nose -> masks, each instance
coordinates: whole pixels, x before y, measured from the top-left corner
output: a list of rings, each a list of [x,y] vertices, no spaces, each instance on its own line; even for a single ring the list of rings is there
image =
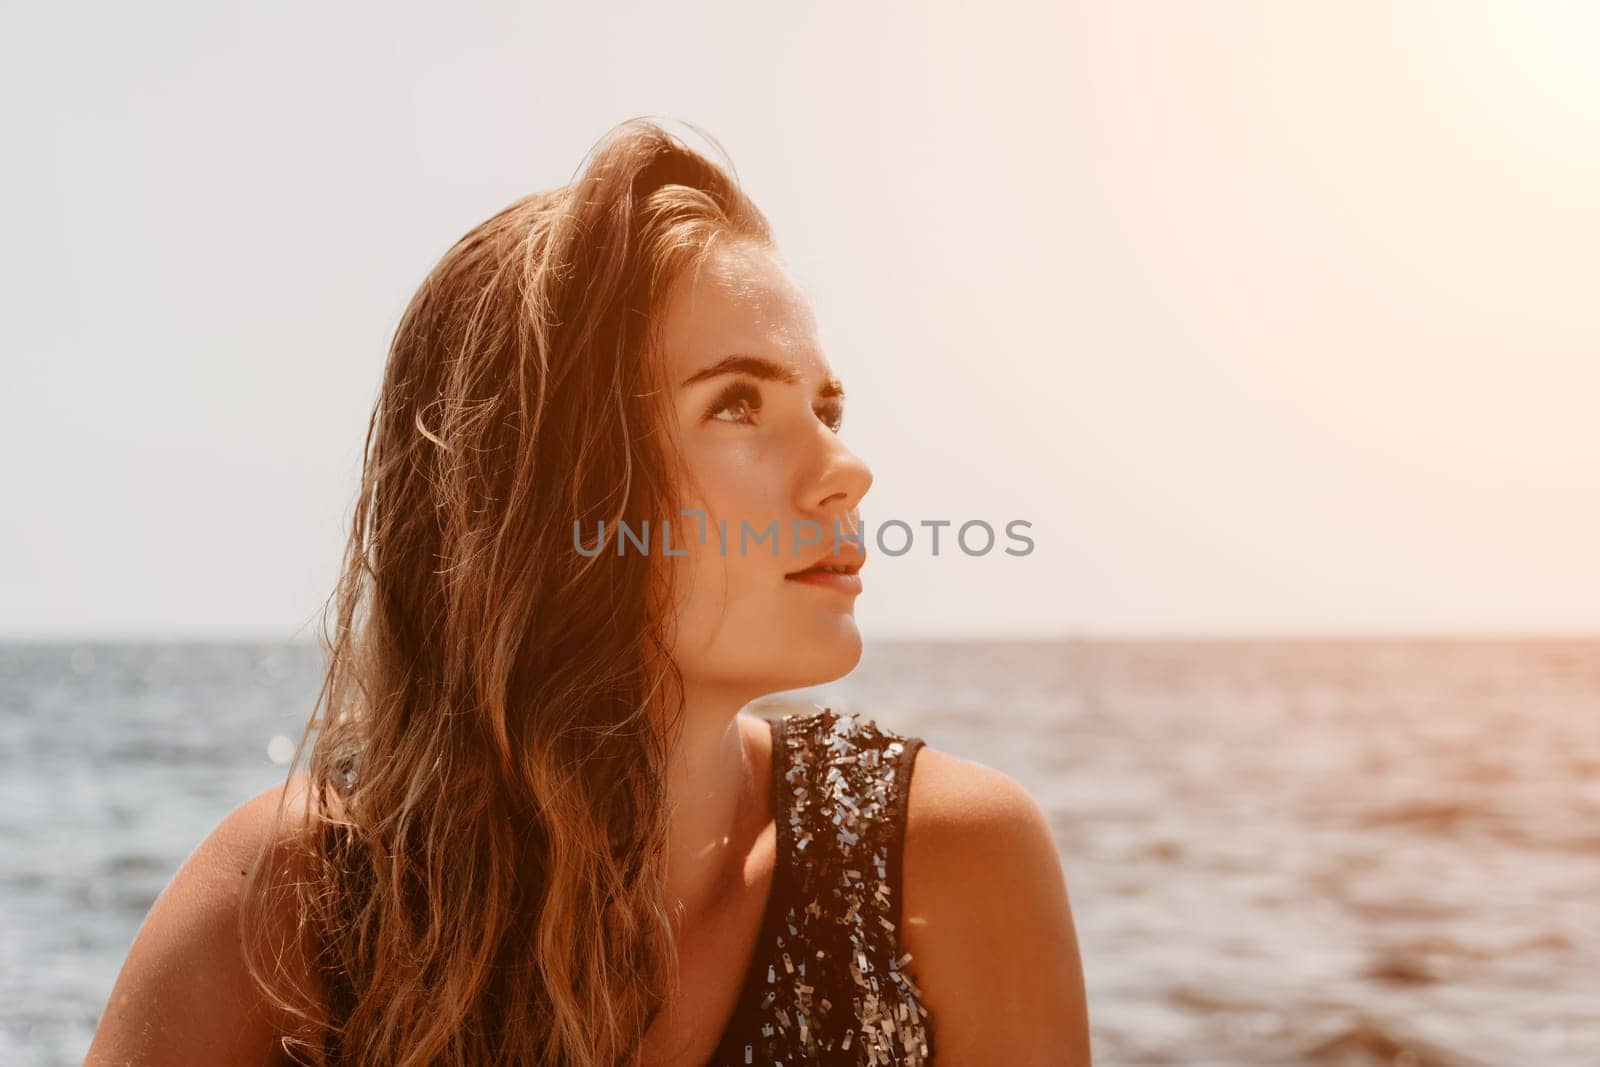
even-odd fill
[[[825,440],[824,455],[819,473],[806,489],[805,510],[819,516],[826,522],[837,520],[854,525],[854,514],[873,481],[873,475],[869,466],[845,445],[835,433],[824,428],[821,432]]]

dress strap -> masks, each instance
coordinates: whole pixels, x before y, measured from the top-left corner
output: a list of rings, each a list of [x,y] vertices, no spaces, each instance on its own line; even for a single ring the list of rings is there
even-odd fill
[[[814,987],[839,1010],[824,1008],[814,1017],[825,1044],[845,1051],[858,1041],[871,1062],[900,1062],[893,1049],[925,1051],[929,1042],[919,992],[904,968],[910,961],[900,944],[905,828],[911,772],[923,739],[901,735],[861,716],[821,708],[817,713],[790,717],[786,732],[789,780],[795,798],[789,807],[795,874],[807,914],[806,933]]]
[[[890,824],[893,829],[888,856],[888,878],[890,889],[889,919],[896,932],[896,944],[899,944],[898,932],[901,928],[903,907],[903,864],[910,784],[917,752],[925,745],[922,737],[904,737],[900,752],[894,756],[888,773],[892,802]]]

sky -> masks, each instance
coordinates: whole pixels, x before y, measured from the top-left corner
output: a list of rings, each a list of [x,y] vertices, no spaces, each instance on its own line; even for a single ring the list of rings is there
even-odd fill
[[[603,132],[633,115],[694,124],[725,149],[816,309],[826,354],[850,393],[844,438],[874,469],[865,522],[938,520],[1029,523],[1029,555],[932,553],[925,535],[904,556],[873,558],[856,612],[867,637],[1590,635],[1600,633],[1600,206],[1600,6],[1572,3],[873,3],[869,4],[7,4],[0,16],[0,102],[6,133],[0,411],[0,639],[311,639],[334,582],[355,494],[363,436],[395,322],[429,268],[458,236],[521,194],[565,183]]]

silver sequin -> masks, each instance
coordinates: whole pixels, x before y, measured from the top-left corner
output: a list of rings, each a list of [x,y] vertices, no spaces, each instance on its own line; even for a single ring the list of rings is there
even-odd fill
[[[906,770],[899,770],[908,742],[868,720],[820,707],[816,713],[790,716],[784,724],[789,858],[801,877],[771,943],[757,947],[766,962],[760,1039],[733,1034],[743,1063],[836,1063],[930,1065],[931,1025],[916,985],[905,969],[912,955],[902,951],[893,920],[889,866],[896,799],[903,805]],[[818,990],[849,991],[849,1003],[833,1003]]]

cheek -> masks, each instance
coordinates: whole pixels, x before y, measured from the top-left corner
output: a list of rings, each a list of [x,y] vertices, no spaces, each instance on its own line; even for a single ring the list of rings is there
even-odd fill
[[[706,511],[703,545],[699,540],[702,523],[696,516],[681,516],[673,522],[673,543],[686,554],[672,558],[677,588],[677,653],[681,667],[693,675],[775,678],[797,686],[836,676],[850,667],[861,643],[850,612],[822,606],[783,583],[783,573],[794,566],[783,554],[792,552],[789,532],[780,533],[776,556],[771,535],[758,542],[753,535],[741,553],[740,523],[748,523],[754,535],[762,533],[775,521],[779,531],[787,531],[795,515],[790,489],[793,460],[776,449],[760,449],[752,443],[726,437],[685,449],[684,456],[694,477],[683,507]]]
[[[703,525],[697,516],[681,516],[673,525],[673,547],[685,554],[671,558],[677,591],[678,629],[684,653],[739,659],[755,635],[771,632],[774,616],[783,614],[781,578],[784,560],[774,555],[772,535],[758,542],[752,535],[741,552],[740,525],[747,522],[753,531],[762,532],[780,515],[770,495],[755,490],[736,472],[715,472],[718,476],[704,478],[699,498],[684,504],[707,512]]]
[[[741,554],[739,534],[741,518],[748,519],[748,515],[729,514],[726,508],[718,508],[716,500],[702,502],[709,514],[704,524],[704,543],[700,542],[701,521],[693,516],[683,518],[683,534],[673,533],[673,548],[685,553],[672,559],[678,586],[680,607],[701,629],[724,617],[735,618],[759,604],[763,597],[770,597],[774,567],[780,562],[772,556],[771,538],[760,544],[750,542]]]
[[[751,445],[742,445],[730,442],[718,442],[716,446],[703,447],[687,456],[690,470],[694,472],[699,506],[718,518],[727,519],[731,534],[741,520],[772,519],[782,511],[786,475],[781,459]]]

